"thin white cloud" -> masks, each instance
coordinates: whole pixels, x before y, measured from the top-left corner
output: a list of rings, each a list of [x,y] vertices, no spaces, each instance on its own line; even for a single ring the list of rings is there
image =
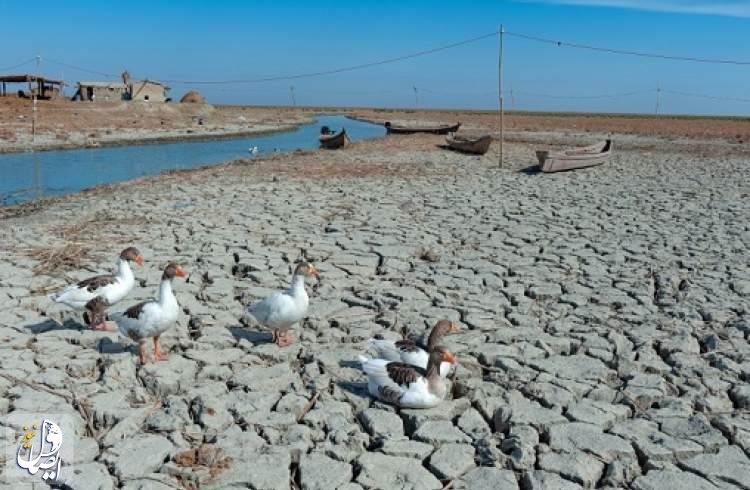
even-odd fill
[[[750,18],[750,0],[719,0],[715,1],[677,0],[520,0],[526,3],[546,3],[591,6],[623,8],[667,12],[726,16]]]

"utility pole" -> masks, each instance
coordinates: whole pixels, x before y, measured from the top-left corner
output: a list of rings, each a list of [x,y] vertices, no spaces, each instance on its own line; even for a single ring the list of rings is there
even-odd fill
[[[514,95],[512,82],[511,81],[510,88],[511,107],[511,111],[515,111]]]
[[[503,154],[504,132],[504,109],[503,105],[504,101],[503,90],[503,62],[504,48],[503,44],[504,40],[504,27],[501,23],[499,34],[499,61],[498,66],[499,100],[500,122],[500,142],[499,165],[502,169],[503,165]]]
[[[415,108],[419,109],[418,108],[419,106],[418,99],[418,88],[415,86],[413,86],[413,88],[415,96]]]
[[[290,86],[290,88],[292,103],[293,107],[296,107],[296,103],[294,90],[294,86]]]
[[[657,116],[659,114],[660,104],[660,96],[661,90],[659,84],[657,84],[656,92],[656,96],[655,113]]]
[[[39,73],[40,69],[41,55],[36,55],[36,68],[35,81],[37,85],[36,91],[32,95],[32,152],[36,142],[36,136],[37,114],[37,101],[38,93],[40,90]]]

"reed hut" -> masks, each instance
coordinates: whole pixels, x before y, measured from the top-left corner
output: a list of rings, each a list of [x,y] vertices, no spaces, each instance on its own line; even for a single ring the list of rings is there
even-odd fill
[[[197,91],[191,90],[184,95],[180,100],[180,103],[188,103],[201,104],[205,104],[206,102],[205,98]]]

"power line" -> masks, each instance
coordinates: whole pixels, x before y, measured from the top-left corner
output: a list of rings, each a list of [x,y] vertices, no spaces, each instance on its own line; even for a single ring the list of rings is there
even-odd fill
[[[15,65],[0,68],[0,71],[7,71],[23,66],[32,62],[36,60],[36,58],[35,57],[26,60],[22,62]]]
[[[576,100],[595,99],[612,98],[625,97],[647,93],[652,93],[654,89],[645,89],[647,90],[642,90],[620,93],[593,95],[562,95],[537,93],[521,91],[515,90],[514,94],[518,95],[543,98],[556,99],[567,99]]]
[[[499,30],[446,45],[396,57],[340,68],[288,75],[245,79],[223,80],[198,80],[194,81],[177,79],[162,80],[167,83],[180,84],[194,84],[217,85],[244,84],[291,80],[329,75],[362,69],[412,59],[472,43],[499,35]],[[504,34],[528,40],[557,46],[616,54],[679,61],[685,61],[701,63],[726,64],[748,66],[750,61],[744,61],[686,56],[675,56],[662,54],[610,48],[562,41],[521,33],[504,31]],[[653,93],[654,88],[621,93],[594,95],[565,95],[519,91],[513,91],[515,95],[553,99],[581,100],[626,97],[647,93]],[[659,91],[675,95],[727,101],[750,102],[750,99],[734,97],[717,96],[661,89],[657,88],[657,98]],[[301,89],[303,92],[329,93],[343,95],[368,95],[405,93],[405,90],[358,91],[314,90]],[[53,59],[44,59],[49,63],[100,76],[116,78],[118,75],[75,65]],[[449,96],[484,96],[497,95],[498,91],[476,93],[444,92],[418,87],[424,93]],[[0,69],[2,71],[14,69],[32,62],[36,58],[32,58],[18,64]],[[266,89],[236,88],[229,91],[257,91],[262,92],[275,90],[272,88]],[[418,88],[414,85],[413,89],[416,97]],[[223,88],[216,88],[220,91],[227,91]]]
[[[419,90],[428,93],[436,95],[453,96],[498,96],[498,91],[478,92],[449,92],[437,91],[430,89],[419,87]]]
[[[560,41],[521,33],[507,32],[506,30],[505,34],[516,37],[548,44],[552,44],[561,47],[566,47],[624,55],[679,61],[685,61],[703,63],[741,65],[746,66],[750,65],[750,61],[741,61],[724,59],[704,58],[688,56],[677,56],[654,53],[643,52],[610,48]]]
[[[79,66],[73,65],[60,61],[48,58],[44,58],[46,62],[65,67],[79,71],[92,74],[100,75],[106,77],[118,77],[118,75],[108,73],[90,69],[81,67]]]
[[[446,45],[396,57],[345,67],[314,72],[248,79],[222,80],[198,80],[166,79],[160,80],[166,83],[181,84],[197,84],[210,85],[252,83],[291,80],[303,78],[309,78],[357,70],[402,61],[419,57],[450,49],[496,36],[498,32],[492,32]],[[46,59],[48,62],[83,72],[109,77],[116,77],[116,75],[70,64],[55,59]]]
[[[493,32],[439,47],[421,51],[401,56],[335,69],[297,74],[249,79],[225,80],[204,80],[200,81],[180,80],[162,80],[167,83],[180,84],[224,84],[247,83],[257,83],[275,81],[290,80],[304,78],[308,78],[333,74],[357,70],[391,63],[419,57],[454,48],[460,46],[476,42],[484,39],[497,36],[497,32]]]
[[[300,92],[309,93],[323,94],[346,95],[378,95],[397,94],[401,93],[404,94],[410,92],[406,89],[396,90],[384,90],[362,91],[333,90],[312,89],[308,89],[302,88]],[[247,90],[245,89],[236,89],[239,90]]]
[[[405,55],[341,68],[288,75],[228,80],[198,80],[168,79],[162,80],[166,83],[181,84],[211,85],[255,83],[290,80],[322,76],[358,70],[415,58],[454,48],[496,36],[500,32],[496,31],[446,45]],[[750,61],[744,61],[684,56],[678,56],[618,49],[561,41],[543,37],[521,33],[506,31],[505,34],[515,37],[558,46],[624,55],[680,61],[720,64],[728,64],[746,66],[750,66]],[[53,59],[45,59],[50,63],[70,68],[82,72],[99,75],[106,77],[117,77],[118,75],[75,65]],[[1,70],[6,70],[21,66],[34,60],[31,59],[19,64]]]
[[[661,89],[661,92],[682,96],[701,98],[716,100],[731,101],[746,102],[750,103],[750,99],[733,97],[717,96],[687,92],[669,90],[665,89]]]

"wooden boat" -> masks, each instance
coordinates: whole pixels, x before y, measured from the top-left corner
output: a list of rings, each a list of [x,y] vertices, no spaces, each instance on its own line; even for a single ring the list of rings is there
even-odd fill
[[[613,145],[611,139],[593,145],[557,152],[543,151],[539,150],[536,153],[541,171],[546,173],[570,170],[600,165],[606,162],[611,155]]]
[[[429,127],[396,126],[387,121],[384,125],[387,131],[387,134],[404,134],[423,133],[447,135],[448,134],[457,132],[460,126],[460,122],[454,125],[441,125]]]
[[[339,148],[344,147],[350,143],[351,141],[344,128],[338,133],[329,132],[320,134],[319,139],[321,147],[329,149],[335,149]]]
[[[487,135],[476,138],[472,138],[464,136],[455,136],[446,138],[446,140],[448,147],[454,150],[466,153],[481,155],[485,154],[488,150],[492,141],[492,136]]]

